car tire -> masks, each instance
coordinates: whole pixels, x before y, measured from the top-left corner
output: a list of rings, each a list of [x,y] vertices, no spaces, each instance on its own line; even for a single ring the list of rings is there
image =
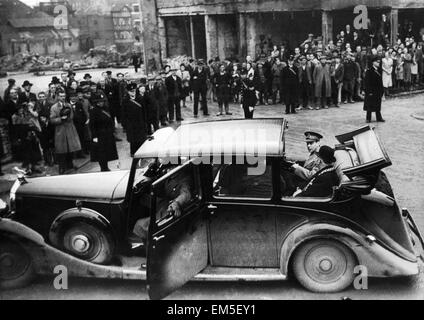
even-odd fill
[[[328,293],[341,291],[347,288],[354,281],[354,269],[357,263],[356,257],[348,247],[336,240],[322,239],[314,239],[303,244],[296,250],[292,265],[294,274],[296,278],[302,286],[311,291],[321,293]]]
[[[105,264],[109,263],[113,256],[115,245],[111,235],[107,232],[92,224],[84,222],[71,222],[62,229],[61,246],[64,250],[74,256],[87,261],[98,264]]]
[[[11,289],[23,287],[31,283],[35,276],[34,264],[31,257],[23,247],[16,241],[8,239],[0,238],[0,289]]]

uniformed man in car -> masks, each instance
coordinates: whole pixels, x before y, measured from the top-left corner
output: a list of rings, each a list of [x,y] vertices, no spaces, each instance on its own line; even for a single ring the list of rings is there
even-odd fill
[[[309,157],[305,162],[303,166],[296,163],[292,165],[292,169],[295,175],[305,181],[311,179],[318,171],[322,169],[325,165],[321,158],[320,158],[318,154],[320,147],[320,140],[324,137],[320,134],[312,131],[308,131],[303,134],[305,135],[307,148],[309,152]]]

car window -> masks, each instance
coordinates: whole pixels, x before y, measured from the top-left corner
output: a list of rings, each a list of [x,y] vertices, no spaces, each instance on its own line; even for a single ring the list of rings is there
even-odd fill
[[[160,225],[174,218],[175,215],[181,216],[185,214],[189,211],[189,207],[199,198],[199,187],[195,180],[195,172],[193,166],[190,165],[183,169],[182,169],[160,182],[155,191],[156,197],[156,222]],[[180,211],[176,215],[175,211]]]
[[[153,166],[156,161],[156,159],[154,158],[143,158],[139,159],[136,165],[136,171],[133,185],[136,186],[142,179],[147,170]]]
[[[214,180],[213,183],[214,198],[248,198],[271,199],[272,195],[272,182],[271,165],[267,164],[263,173],[259,174],[253,174],[248,171],[250,165],[244,164],[224,164],[220,165],[213,165]]]

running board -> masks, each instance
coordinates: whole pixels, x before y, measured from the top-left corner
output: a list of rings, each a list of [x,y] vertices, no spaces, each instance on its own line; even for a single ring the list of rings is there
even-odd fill
[[[207,266],[202,272],[195,276],[193,280],[200,281],[274,281],[285,280],[286,276],[281,274],[279,268],[247,268],[225,267],[215,267]]]

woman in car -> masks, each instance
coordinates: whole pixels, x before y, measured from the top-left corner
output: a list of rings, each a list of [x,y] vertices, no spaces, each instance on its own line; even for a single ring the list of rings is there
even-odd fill
[[[339,185],[339,178],[337,174],[336,169],[334,165],[336,161],[334,154],[335,150],[328,146],[321,146],[318,152],[318,156],[322,159],[326,166],[315,174],[308,183],[303,189],[299,189],[292,195],[295,197],[324,197],[331,196],[333,191],[333,187]]]

